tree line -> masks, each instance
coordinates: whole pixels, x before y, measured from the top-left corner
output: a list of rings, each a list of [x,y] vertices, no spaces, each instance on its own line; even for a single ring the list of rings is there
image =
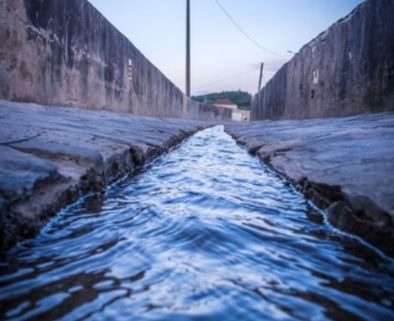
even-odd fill
[[[237,90],[239,91],[224,91],[216,93],[211,93],[203,95],[193,96],[192,99],[193,99],[200,102],[211,103],[215,102],[217,100],[227,99],[238,106],[241,109],[249,110],[250,108],[252,96],[251,94],[245,91]]]

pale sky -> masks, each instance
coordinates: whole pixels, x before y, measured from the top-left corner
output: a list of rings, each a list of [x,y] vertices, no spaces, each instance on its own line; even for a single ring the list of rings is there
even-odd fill
[[[225,9],[248,35],[264,47],[278,55],[274,55],[263,50],[248,39],[233,25],[214,0],[191,0],[191,9],[192,94],[196,94],[226,90],[245,90],[255,94],[257,90],[260,63],[265,62],[264,84],[282,64],[292,57],[288,50],[295,52],[340,18],[346,15],[363,0],[218,0]],[[185,16],[186,0],[89,0],[93,5],[114,25],[156,66],[173,82],[184,91],[185,77]]]

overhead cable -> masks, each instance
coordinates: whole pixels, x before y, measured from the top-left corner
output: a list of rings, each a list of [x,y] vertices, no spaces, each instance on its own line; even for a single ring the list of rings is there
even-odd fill
[[[230,79],[236,78],[250,73],[252,72],[256,72],[258,70],[256,69],[252,69],[254,70],[243,71],[245,72],[240,73],[224,78],[199,86],[194,89],[199,89],[203,88],[220,83],[221,83]]]
[[[234,25],[245,37],[259,48],[264,51],[271,54],[277,56],[282,57],[285,55],[282,55],[271,50],[263,46],[248,34],[235,20],[223,6],[220,2],[219,0],[213,0],[219,7],[228,18]]]

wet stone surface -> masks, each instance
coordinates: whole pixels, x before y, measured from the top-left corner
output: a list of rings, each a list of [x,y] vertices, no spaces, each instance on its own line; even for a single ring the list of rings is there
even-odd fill
[[[63,206],[68,205],[86,192],[100,190],[110,183],[126,174],[133,172],[140,166],[167,150],[198,130],[207,126],[206,123],[164,118],[155,118],[105,112],[96,112],[74,108],[46,107],[30,104],[14,103],[0,100],[0,193],[2,210],[0,214],[0,248],[5,248],[27,236],[34,235],[47,220]]]
[[[286,181],[241,148],[219,126],[195,134],[176,149],[158,158],[136,176],[127,178],[108,188],[104,194],[93,194],[80,200],[55,216],[36,238],[19,244],[0,257],[0,320],[277,320],[392,320],[394,316],[394,268],[393,261],[355,239],[339,233],[324,222],[322,214],[312,208],[302,195],[294,190]]]
[[[299,186],[302,191],[320,207],[327,210],[328,218],[333,225],[362,237],[374,244],[390,255],[394,256],[394,150],[393,146],[394,136],[394,113],[379,113],[340,118],[279,121],[260,121],[247,124],[230,124],[226,126],[226,131],[253,153],[277,171]]]

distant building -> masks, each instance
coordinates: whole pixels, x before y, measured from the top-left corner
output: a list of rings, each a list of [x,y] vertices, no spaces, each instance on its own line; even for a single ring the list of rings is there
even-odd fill
[[[215,106],[229,108],[234,109],[238,109],[238,106],[228,99],[218,99],[213,102],[214,107]]]
[[[238,109],[238,106],[228,99],[217,99],[212,103],[214,106],[232,109],[232,120],[235,121],[249,121],[250,119],[250,112],[245,110]]]
[[[250,121],[250,111],[238,109],[237,110],[233,110],[232,115],[232,120],[235,121]]]

